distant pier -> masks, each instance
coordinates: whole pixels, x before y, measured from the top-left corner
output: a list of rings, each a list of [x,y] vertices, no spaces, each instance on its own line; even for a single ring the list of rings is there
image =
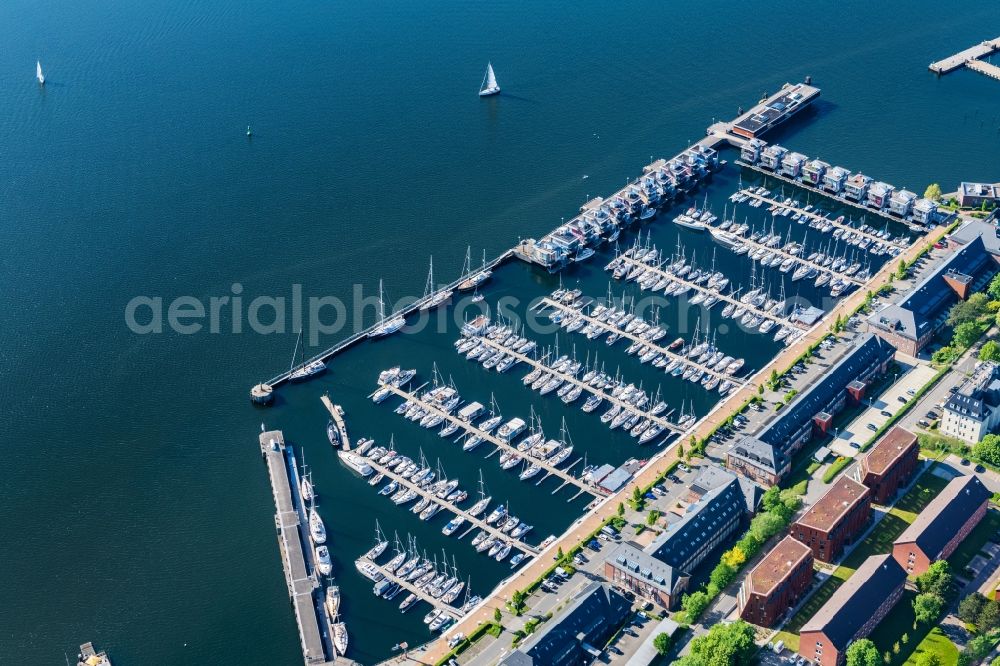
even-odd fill
[[[929,70],[939,75],[948,73],[964,66],[968,66],[972,69],[996,78],[1000,78],[1000,68],[985,63],[990,67],[984,69],[977,66],[984,64],[979,59],[990,55],[1000,50],[1000,37],[990,40],[986,40],[978,44],[946,58],[930,64]],[[974,67],[973,63],[978,63]]]
[[[259,440],[262,455],[266,461],[276,507],[275,522],[285,577],[295,614],[305,664],[311,666],[350,662],[346,660],[335,662],[335,651],[331,642],[325,614],[315,594],[320,584],[309,569],[312,562],[308,525],[299,491],[297,468],[294,454],[286,445],[281,431],[269,431],[260,433]]]

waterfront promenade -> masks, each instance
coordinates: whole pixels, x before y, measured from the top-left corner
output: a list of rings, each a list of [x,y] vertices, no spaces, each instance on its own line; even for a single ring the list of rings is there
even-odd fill
[[[502,610],[514,591],[522,589],[542,575],[552,564],[552,554],[561,549],[567,552],[600,527],[605,520],[615,515],[618,503],[631,495],[634,489],[647,487],[677,459],[678,442],[674,442],[645,466],[639,473],[616,494],[605,499],[590,512],[576,522],[537,558],[515,575],[500,583],[484,604],[454,626],[448,633],[462,632],[468,635],[477,625],[492,621],[494,609],[498,608]],[[737,408],[756,395],[756,387],[766,381],[772,370],[782,373],[810,346],[824,337],[828,331],[824,323],[849,315],[864,302],[867,290],[861,289],[852,293],[835,306],[820,323],[795,344],[785,348],[768,364],[762,368],[739,390],[729,395],[708,415],[695,426],[691,435],[698,439],[705,438],[736,412]],[[946,227],[938,227],[908,248],[898,258],[908,262],[917,257],[924,245],[938,241],[946,231]],[[439,639],[427,645],[427,651],[420,655],[419,663],[434,664],[450,651],[445,640]],[[896,262],[888,262],[876,273],[868,284],[874,286],[886,283],[896,268]]]

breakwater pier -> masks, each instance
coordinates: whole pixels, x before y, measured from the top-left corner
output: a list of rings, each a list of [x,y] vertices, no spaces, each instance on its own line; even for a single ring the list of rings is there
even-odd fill
[[[967,66],[977,71],[982,71],[972,64],[983,64],[980,59],[990,55],[1000,50],[1000,37],[990,40],[986,40],[946,58],[929,64],[929,70],[939,75],[949,73],[963,66]],[[993,70],[1000,72],[1000,68],[990,65]],[[987,74],[999,79],[996,74]]]

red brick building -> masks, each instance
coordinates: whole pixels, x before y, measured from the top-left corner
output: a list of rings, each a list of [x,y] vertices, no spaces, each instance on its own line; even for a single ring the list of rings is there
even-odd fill
[[[739,613],[743,620],[759,626],[769,627],[776,623],[786,611],[795,605],[803,592],[809,588],[813,578],[813,556],[809,548],[791,536],[787,536],[778,543],[744,580],[738,595]]]
[[[894,542],[892,556],[909,575],[919,575],[925,572],[932,562],[948,558],[985,515],[991,493],[976,476],[959,476],[952,480],[923,510],[916,519]]]
[[[872,502],[883,505],[888,503],[895,495],[900,487],[904,487],[909,481],[918,464],[919,446],[915,434],[897,426],[890,430],[860,462],[855,471],[854,478],[872,491]]]
[[[867,487],[848,477],[842,477],[791,527],[790,534],[811,549],[815,559],[825,562],[833,562],[841,553],[845,544],[850,543],[856,535],[862,532],[869,519],[871,511],[871,492]]]
[[[807,660],[822,666],[837,666],[844,663],[846,650],[851,642],[868,636],[892,609],[902,596],[906,580],[906,574],[889,553],[870,557],[850,577],[800,630],[799,654]]]

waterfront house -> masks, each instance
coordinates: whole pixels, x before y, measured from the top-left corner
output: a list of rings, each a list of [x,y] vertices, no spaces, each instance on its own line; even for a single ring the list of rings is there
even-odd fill
[[[868,385],[885,372],[895,352],[891,344],[869,333],[858,338],[850,349],[828,369],[822,382],[814,382],[800,393],[755,435],[742,438],[727,454],[725,466],[762,484],[775,485],[789,472],[792,455],[804,446],[814,435],[827,433],[832,426],[833,417],[849,403],[856,404],[863,399]]]
[[[823,183],[823,178],[830,165],[822,160],[816,159],[807,161],[803,168],[802,181],[807,184],[817,187],[821,187]]]
[[[771,627],[790,609],[794,607],[802,595],[809,587],[813,579],[813,556],[811,550],[789,534],[782,540],[758,563],[744,580],[738,594],[738,613],[743,620],[762,627]]]
[[[913,220],[919,224],[928,225],[933,224],[937,221],[938,211],[938,206],[934,201],[924,198],[919,198],[913,205]]]
[[[948,558],[985,516],[991,494],[976,475],[956,477],[924,508],[914,521],[896,540],[893,545],[892,557],[910,575],[918,576],[925,572],[932,562]]]
[[[883,338],[907,355],[916,356],[933,338],[943,325],[951,306],[960,299],[965,300],[973,291],[976,283],[984,284],[997,270],[996,254],[1000,254],[1000,243],[992,226],[984,223],[973,223],[955,232],[948,244],[957,248],[896,303],[884,306],[867,318],[867,329]],[[987,249],[986,242],[991,243],[991,248]]]
[[[881,210],[887,206],[895,190],[893,186],[881,181],[877,181],[870,184],[865,201],[866,205],[877,210]]]
[[[601,653],[608,640],[623,624],[631,612],[631,603],[608,585],[595,582],[588,585],[574,597],[566,608],[544,623],[515,650],[500,660],[500,664],[506,666],[572,666],[592,663]]]
[[[767,146],[762,150],[760,160],[760,166],[775,172],[779,171],[782,159],[788,153],[788,149],[776,144]]]
[[[906,189],[894,191],[889,200],[889,210],[890,214],[903,218],[907,217],[912,212],[914,204],[917,199],[916,194]]]
[[[959,187],[957,193],[957,198],[960,206],[978,208],[985,204],[989,208],[1000,204],[1000,183],[984,183],[962,182]]]
[[[901,599],[906,581],[906,573],[889,554],[871,556],[841,585],[820,609],[800,630],[799,653],[803,658],[820,666],[837,666],[844,663],[846,650],[851,642],[868,636]]]
[[[780,172],[781,174],[790,178],[796,178],[800,176],[807,157],[799,152],[792,152],[787,154],[782,158]]]
[[[829,488],[827,492],[792,525],[789,533],[812,550],[814,559],[831,564],[840,556],[845,545],[853,542],[855,536],[863,532],[871,515],[871,491],[865,486],[846,476],[842,476]]]
[[[751,139],[745,142],[741,148],[741,160],[749,164],[754,165],[759,161],[763,148],[768,144],[760,139]]]
[[[828,192],[835,194],[840,194],[844,189],[846,182],[850,175],[850,171],[838,166],[827,169],[822,177],[823,189]]]
[[[864,201],[871,183],[873,179],[861,173],[856,173],[849,177],[844,184],[844,196],[849,199],[859,203]]]
[[[872,502],[883,505],[888,504],[900,488],[906,486],[918,466],[919,448],[916,435],[901,427],[895,426],[877,442],[870,452],[860,460],[853,473],[854,479],[872,490]]]

